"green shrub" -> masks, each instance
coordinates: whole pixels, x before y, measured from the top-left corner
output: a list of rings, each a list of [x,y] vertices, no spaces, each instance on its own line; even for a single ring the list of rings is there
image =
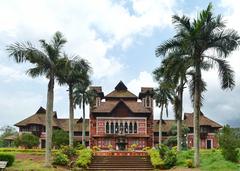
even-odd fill
[[[193,160],[192,159],[188,159],[184,162],[186,162],[186,166],[189,168],[193,168],[194,167],[193,162]]]
[[[174,148],[170,150],[169,149],[165,152],[165,156],[163,157],[164,159],[164,168],[167,169],[168,169],[176,165],[177,159],[177,152],[175,148]]]
[[[135,144],[131,144],[131,148],[133,152],[137,147],[139,145]]]
[[[45,150],[43,149],[28,149],[14,148],[0,148],[0,152],[8,152],[23,153],[32,153],[36,154],[37,153],[42,153],[40,154],[45,153]],[[56,150],[52,150],[53,153],[55,153],[58,151]]]
[[[151,148],[147,146],[148,147],[145,147],[141,150],[145,151],[149,151]]]
[[[177,159],[177,152],[176,148],[169,149],[167,146],[162,144],[156,149],[152,149],[147,152],[149,153],[151,160],[151,162],[154,167],[155,168],[168,169],[176,165]]]
[[[102,150],[97,146],[93,146],[92,148],[94,152]]]
[[[8,163],[7,162],[7,167],[9,166],[13,166],[12,165],[15,160],[15,156],[11,154],[4,153],[0,153],[0,161],[7,161]]]
[[[164,164],[164,161],[160,158],[159,153],[159,151],[155,149],[152,149],[148,151],[149,155],[150,155],[150,159],[152,164],[155,169],[159,168],[163,168]]]
[[[86,148],[86,146],[82,144],[77,144],[75,148],[77,150],[81,150]]]
[[[30,133],[23,133],[23,134],[17,137],[14,142],[16,143],[14,144],[18,147],[19,146],[23,146],[23,147],[31,149],[31,148],[36,147],[39,145],[39,137],[36,136]]]
[[[68,156],[68,158],[76,156],[77,152],[75,148],[68,146],[63,146],[60,148],[60,152],[61,152],[66,155]]]
[[[69,138],[68,135],[69,137],[68,133],[61,129],[57,129],[53,130],[52,140],[53,144],[53,146],[55,146],[56,148],[60,148],[62,144],[63,145],[68,145]]]
[[[219,140],[220,148],[222,149],[222,153],[225,159],[233,162],[237,162],[238,160],[238,152],[237,148],[239,143],[239,141],[233,130],[231,129],[229,125],[225,125],[227,126],[224,126],[219,135]]]
[[[90,164],[92,159],[93,151],[90,149],[85,148],[85,149],[79,151],[79,156],[77,160],[76,161],[76,165],[79,167],[83,168],[87,168],[89,164]]]
[[[53,164],[58,165],[67,165],[69,162],[68,156],[67,155],[62,153],[63,152],[57,152],[54,157],[53,162]]]

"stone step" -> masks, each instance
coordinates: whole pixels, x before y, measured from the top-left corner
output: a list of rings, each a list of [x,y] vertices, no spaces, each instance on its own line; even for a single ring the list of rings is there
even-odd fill
[[[151,171],[149,170],[153,171],[153,169],[152,168],[146,169],[148,168],[120,168],[122,169],[114,168],[107,168],[109,169],[103,168],[92,168],[94,169],[90,168],[86,170],[93,171],[97,171],[95,170],[104,171],[113,171],[111,170],[118,171],[124,171],[122,170],[127,171]]]
[[[95,156],[88,170],[103,170],[101,171],[108,170],[130,170],[128,171],[137,170],[135,171],[153,170],[153,168],[151,164],[150,159],[149,157],[135,156]]]

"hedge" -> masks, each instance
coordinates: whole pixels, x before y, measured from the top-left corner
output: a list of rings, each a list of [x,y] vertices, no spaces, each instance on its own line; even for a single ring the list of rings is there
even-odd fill
[[[0,148],[0,152],[9,152],[24,153],[45,153],[45,149],[28,149],[14,148]],[[59,150],[52,150],[53,153],[55,153]]]
[[[12,166],[12,165],[15,160],[15,156],[11,154],[4,153],[0,153],[0,161],[7,161],[8,163],[7,162],[7,167]]]

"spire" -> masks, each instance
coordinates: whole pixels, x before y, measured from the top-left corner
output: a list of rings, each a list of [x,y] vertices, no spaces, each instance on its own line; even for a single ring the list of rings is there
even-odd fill
[[[115,90],[127,90],[127,88],[123,82],[121,81],[120,81],[115,88]]]

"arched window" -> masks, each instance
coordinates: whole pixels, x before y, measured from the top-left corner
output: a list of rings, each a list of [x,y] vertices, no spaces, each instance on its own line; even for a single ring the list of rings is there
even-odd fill
[[[114,124],[115,123],[111,122],[111,134],[115,133],[114,132]]]
[[[132,132],[133,128],[132,122],[130,122],[129,127],[129,133],[133,133],[133,130]]]
[[[129,123],[125,122],[125,133],[128,133],[128,124]]]
[[[119,133],[119,126],[117,121],[115,124],[115,133]]]
[[[105,130],[108,135],[109,133],[109,122],[107,122],[106,125]]]
[[[134,133],[137,133],[137,123],[135,121],[134,126]]]
[[[123,134],[123,123],[121,121],[120,126],[120,128],[119,133],[122,134]]]

